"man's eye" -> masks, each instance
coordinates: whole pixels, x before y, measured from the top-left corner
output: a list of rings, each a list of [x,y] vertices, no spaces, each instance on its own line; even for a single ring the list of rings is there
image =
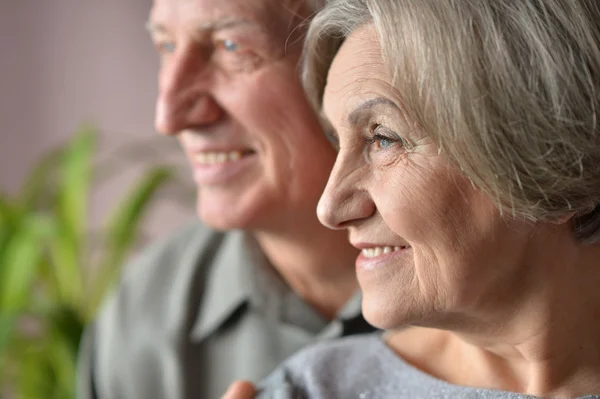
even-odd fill
[[[164,41],[162,42],[157,42],[156,46],[159,52],[162,53],[168,54],[172,53],[176,50],[176,46],[174,42],[168,41]]]
[[[219,48],[229,52],[233,52],[237,51],[241,48],[240,47],[239,43],[229,39],[225,39],[223,40],[219,40],[216,45],[218,49]]]
[[[254,71],[260,66],[263,59],[255,50],[255,48],[230,39],[221,39],[214,42],[213,53],[213,59],[215,63],[230,72],[243,72],[248,73]]]

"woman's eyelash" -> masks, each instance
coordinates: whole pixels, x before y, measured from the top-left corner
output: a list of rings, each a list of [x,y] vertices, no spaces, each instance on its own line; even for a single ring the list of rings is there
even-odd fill
[[[370,137],[365,138],[369,146],[371,146],[374,144],[379,143],[380,148],[378,149],[383,149],[389,148],[399,143],[404,149],[406,147],[406,143],[405,139],[392,132],[391,130],[387,129],[381,124],[375,124],[370,127]],[[381,144],[382,142],[386,142],[391,145],[385,146],[385,148]],[[378,133],[383,131],[390,132],[387,134]]]

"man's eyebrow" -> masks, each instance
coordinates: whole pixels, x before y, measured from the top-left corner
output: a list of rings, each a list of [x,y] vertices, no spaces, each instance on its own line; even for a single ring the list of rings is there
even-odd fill
[[[247,26],[260,29],[261,30],[266,30],[263,26],[257,22],[246,19],[223,19],[221,20],[202,23],[199,23],[196,28],[197,32],[215,31],[238,27],[243,26]],[[147,31],[152,34],[165,34],[169,31],[165,25],[149,21],[145,25]]]
[[[147,21],[145,25],[145,28],[150,34],[167,33],[167,30],[165,26],[161,24],[152,22],[153,21]]]
[[[361,119],[369,109],[381,105],[391,106],[395,108],[399,109],[397,105],[391,100],[387,98],[383,97],[377,97],[366,101],[362,103],[349,114],[348,119],[348,123],[352,126],[357,125]]]

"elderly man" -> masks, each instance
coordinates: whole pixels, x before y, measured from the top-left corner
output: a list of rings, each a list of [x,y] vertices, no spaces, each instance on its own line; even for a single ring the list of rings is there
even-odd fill
[[[316,217],[316,205],[335,159],[335,153],[305,97],[297,75],[306,19],[319,8],[318,0],[155,0],[148,27],[161,59],[156,117],[157,130],[178,138],[191,163],[198,190],[197,214],[204,224],[195,223],[168,240],[149,249],[127,269],[122,282],[106,304],[95,325],[88,330],[81,352],[79,397],[107,399],[218,398],[235,379],[260,380],[285,358],[315,340],[371,331],[362,317],[354,270],[355,251],[348,245],[345,234],[322,227]]]

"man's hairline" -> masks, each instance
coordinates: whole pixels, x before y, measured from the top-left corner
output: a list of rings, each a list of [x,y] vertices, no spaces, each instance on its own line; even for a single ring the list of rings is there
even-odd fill
[[[245,25],[252,26],[266,34],[269,34],[275,25],[272,18],[267,18],[265,14],[264,18],[230,17],[216,18],[215,20],[200,24],[197,31],[217,31]],[[164,34],[168,33],[168,28],[166,23],[154,20],[154,15],[155,4],[152,5],[150,12],[144,26],[146,30],[151,34]],[[276,1],[279,6],[283,7],[282,10],[294,12],[294,9],[288,8],[295,4],[304,5],[310,2],[307,0],[284,0],[283,4],[279,2],[281,0],[270,0]],[[300,12],[302,7],[299,7],[295,12]],[[288,32],[289,33],[294,30],[295,28]]]

